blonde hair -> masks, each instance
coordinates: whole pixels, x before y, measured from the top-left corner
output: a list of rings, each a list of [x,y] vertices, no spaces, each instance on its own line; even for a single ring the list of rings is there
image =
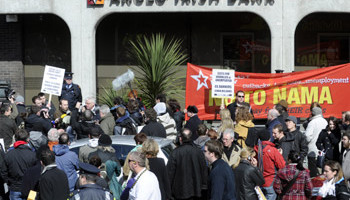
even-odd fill
[[[342,179],[343,177],[343,172],[341,166],[338,162],[331,160],[329,160],[325,162],[324,166],[326,166],[330,167],[331,171],[337,171],[336,175],[334,177],[333,183],[335,183]]]
[[[159,147],[157,142],[155,140],[151,139],[147,139],[142,145],[142,151],[143,153],[152,157],[156,157],[159,151]]]
[[[222,119],[221,122],[221,126],[219,127],[217,132],[219,133],[220,136],[226,129],[233,129],[234,131],[234,123],[232,119],[230,118],[224,118],[226,119]]]
[[[219,110],[221,111],[219,112],[221,120],[224,119],[231,119],[231,114],[229,110],[227,109],[221,109],[223,110]]]

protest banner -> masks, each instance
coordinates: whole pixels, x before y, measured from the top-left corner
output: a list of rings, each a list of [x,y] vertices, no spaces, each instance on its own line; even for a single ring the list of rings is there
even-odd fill
[[[309,108],[312,102],[318,102],[322,107],[324,117],[334,116],[340,118],[342,117],[342,111],[350,110],[350,103],[348,103],[350,96],[350,86],[349,79],[350,63],[336,66],[305,71],[289,73],[255,73],[235,72],[234,87],[236,91],[242,90],[245,94],[245,101],[251,104],[255,119],[260,119],[267,118],[268,109],[270,109],[281,100],[284,99],[289,103],[288,114],[294,116],[304,118],[309,117],[311,112]],[[188,63],[186,81],[186,107],[189,105],[196,105],[199,111],[198,114],[201,120],[212,120],[219,119],[219,114],[221,99],[212,98],[212,68],[198,66]],[[234,98],[225,98],[224,102],[226,106],[234,102]]]
[[[42,83],[41,92],[49,94],[49,98],[48,102],[51,102],[51,99],[52,95],[60,96],[61,94],[64,77],[65,71],[65,69],[55,67],[46,65],[45,68],[43,79]]]

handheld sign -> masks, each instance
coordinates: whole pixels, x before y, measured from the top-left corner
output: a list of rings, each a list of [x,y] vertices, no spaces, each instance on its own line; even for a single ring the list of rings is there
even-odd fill
[[[55,67],[46,65],[43,79],[42,83],[41,92],[46,93],[51,95],[55,95],[60,96],[61,94],[63,82],[64,77],[65,69]]]
[[[212,98],[233,98],[234,96],[234,87],[235,71],[233,70],[213,69],[212,74]]]

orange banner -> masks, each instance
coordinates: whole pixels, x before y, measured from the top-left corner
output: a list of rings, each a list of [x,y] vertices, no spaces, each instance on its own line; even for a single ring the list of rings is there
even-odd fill
[[[235,72],[235,83],[234,87],[235,91],[241,90],[245,92],[245,101],[251,104],[255,118],[267,118],[268,109],[269,110],[282,99],[286,99],[289,105],[288,111],[289,115],[304,118],[310,117],[310,104],[317,101],[322,107],[324,117],[334,116],[338,118],[342,117],[342,111],[350,110],[350,85],[349,81],[350,71],[350,63],[336,66],[300,72],[271,74],[272,73],[253,73]],[[221,99],[211,98],[211,81],[212,69],[195,65],[188,63],[187,67],[186,88],[186,107],[189,105],[196,105],[199,111],[198,115],[201,120],[212,120],[219,119],[219,114]],[[223,100],[226,106],[234,102],[234,98],[230,98]]]

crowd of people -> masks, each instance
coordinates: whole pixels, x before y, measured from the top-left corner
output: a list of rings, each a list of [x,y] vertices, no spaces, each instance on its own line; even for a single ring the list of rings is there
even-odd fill
[[[7,184],[9,192],[0,186],[0,198],[5,199],[28,199],[61,200],[65,199],[86,200],[111,199],[163,200],[178,199],[199,200],[288,199],[309,199],[313,196],[319,196],[325,199],[349,199],[350,157],[350,111],[344,112],[341,120],[332,117],[325,119],[320,105],[316,102],[310,106],[311,115],[300,128],[299,119],[288,114],[288,103],[284,99],[268,111],[268,120],[265,128],[257,128],[254,123],[254,117],[250,105],[245,102],[245,93],[241,91],[236,92],[236,100],[225,108],[223,104],[220,109],[220,126],[216,129],[208,127],[200,119],[196,105],[191,105],[182,111],[179,102],[174,99],[167,100],[164,94],[157,95],[154,108],[145,108],[135,89],[129,92],[127,104],[121,97],[115,97],[113,108],[106,105],[97,106],[95,97],[86,97],[83,104],[80,87],[72,82],[72,73],[66,73],[58,108],[41,93],[32,98],[32,105],[25,107],[23,97],[19,95],[8,97],[7,101],[2,102],[0,109],[0,138],[4,140],[0,152],[0,163],[1,185]],[[125,161],[119,160],[112,145],[111,135],[134,135],[135,147],[129,152]],[[166,158],[159,155],[159,145],[152,137],[166,138],[173,141],[174,148]],[[70,150],[71,143],[83,138],[88,138],[88,143],[80,147],[78,154]],[[311,179],[323,174],[324,184],[315,192]],[[188,119],[185,123],[185,113]]]

